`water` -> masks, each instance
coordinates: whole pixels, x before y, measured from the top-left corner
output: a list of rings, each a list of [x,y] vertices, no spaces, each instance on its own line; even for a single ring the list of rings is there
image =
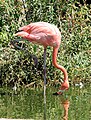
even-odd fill
[[[52,95],[52,93],[56,91],[56,88],[52,87],[51,88],[47,87],[46,94],[46,104],[44,104],[44,99],[43,88],[37,89],[26,89],[18,91],[18,92],[16,95],[14,92],[10,92],[6,89],[5,91],[7,92],[1,91],[0,92],[0,118],[13,118],[11,119],[17,118],[35,120],[91,120],[91,86],[89,85],[90,86],[86,86],[81,89],[78,87],[71,87],[64,95],[56,96]]]

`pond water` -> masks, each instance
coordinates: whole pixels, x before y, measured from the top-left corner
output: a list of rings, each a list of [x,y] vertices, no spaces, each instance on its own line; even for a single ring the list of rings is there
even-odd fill
[[[20,90],[20,92],[16,94],[15,94],[12,92],[9,93],[8,90],[4,93],[4,91],[0,93],[0,118],[10,118],[14,119],[15,118],[35,120],[91,120],[91,86],[89,85],[87,85],[80,89],[79,87],[72,87],[62,95],[58,96],[54,96],[52,93],[56,91],[56,88],[52,87],[47,87],[46,94],[46,103],[44,106],[44,99],[43,92],[43,88],[30,89],[26,89]]]

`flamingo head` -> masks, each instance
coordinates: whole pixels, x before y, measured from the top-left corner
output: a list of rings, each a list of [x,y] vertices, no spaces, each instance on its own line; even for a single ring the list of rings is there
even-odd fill
[[[66,90],[70,89],[69,88],[69,83],[70,82],[67,81],[63,82],[59,90],[58,91],[58,92],[52,94],[55,95],[62,95],[65,91]]]

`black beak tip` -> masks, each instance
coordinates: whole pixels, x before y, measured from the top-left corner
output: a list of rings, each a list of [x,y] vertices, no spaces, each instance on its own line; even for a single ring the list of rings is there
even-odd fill
[[[53,95],[58,96],[59,95],[63,95],[63,93],[60,93],[57,92],[53,93]]]
[[[56,92],[52,94],[56,96],[58,95],[60,95]]]

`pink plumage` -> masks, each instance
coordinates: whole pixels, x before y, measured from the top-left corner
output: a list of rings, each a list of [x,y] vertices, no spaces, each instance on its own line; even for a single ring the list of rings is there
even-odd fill
[[[38,22],[34,23],[30,23],[29,25],[21,27],[21,28],[18,29],[23,31],[16,33],[17,36],[20,36],[27,39],[32,42],[35,43],[43,45],[45,47],[50,46],[57,47],[55,46],[60,46],[61,39],[61,35],[59,29],[54,25],[44,22]]]

